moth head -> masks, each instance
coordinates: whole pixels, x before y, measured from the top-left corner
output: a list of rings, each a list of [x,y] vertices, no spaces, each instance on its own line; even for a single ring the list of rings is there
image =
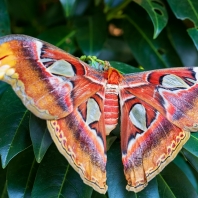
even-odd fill
[[[118,84],[122,81],[123,77],[121,73],[116,69],[112,67],[109,67],[107,71],[105,72],[107,76],[106,75],[109,84]]]

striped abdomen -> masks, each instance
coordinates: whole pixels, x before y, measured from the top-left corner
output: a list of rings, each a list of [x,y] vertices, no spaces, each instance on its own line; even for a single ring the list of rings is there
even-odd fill
[[[107,84],[105,94],[104,108],[105,122],[106,134],[108,135],[116,126],[118,122],[119,111],[118,94],[118,85]]]

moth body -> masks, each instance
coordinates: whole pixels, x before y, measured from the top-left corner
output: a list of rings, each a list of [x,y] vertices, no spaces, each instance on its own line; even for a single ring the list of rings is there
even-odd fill
[[[118,87],[118,85],[112,84],[107,84],[106,87],[105,92],[104,109],[105,123],[106,135],[110,135],[108,134],[115,128],[118,123],[119,111],[118,93],[119,92]]]

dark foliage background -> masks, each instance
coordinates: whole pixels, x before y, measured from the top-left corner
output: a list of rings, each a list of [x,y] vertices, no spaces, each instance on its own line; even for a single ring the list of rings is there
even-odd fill
[[[49,42],[77,56],[85,55],[95,55],[102,59],[111,61],[112,65],[125,73],[129,73],[144,70],[182,66],[193,66],[198,65],[198,4],[197,0],[89,0],[0,0],[0,37],[11,33],[24,34],[36,37]],[[9,197],[73,197],[97,198],[154,197],[184,197],[193,198],[198,197],[198,133],[192,133],[190,139],[175,160],[168,165],[159,175],[154,178],[144,190],[136,194],[125,190],[126,183],[121,162],[119,127],[107,138],[109,148],[108,153],[107,176],[108,191],[106,195],[100,195],[84,184],[78,175],[68,164],[64,157],[60,155],[51,139],[47,130],[45,121],[38,119],[24,107],[8,85],[0,82],[0,151],[2,168],[0,166],[0,197],[4,198]]]

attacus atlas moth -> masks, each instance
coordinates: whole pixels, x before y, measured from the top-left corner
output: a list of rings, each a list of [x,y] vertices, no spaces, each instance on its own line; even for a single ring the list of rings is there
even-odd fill
[[[173,160],[190,136],[190,131],[196,131],[198,128],[198,86],[197,82],[198,76],[198,68],[194,67],[190,67],[163,69],[124,75],[117,70],[108,65],[106,65],[101,68],[95,68],[75,57],[47,43],[28,36],[18,35],[11,35],[0,38],[0,80],[4,81],[11,85],[13,89],[20,98],[25,106],[34,114],[42,119],[47,120],[47,125],[52,138],[61,154],[65,157],[73,168],[78,172],[85,183],[100,193],[105,193],[107,190],[106,179],[106,165],[107,161],[106,148],[106,137],[116,126],[120,116],[120,129],[122,160],[124,169],[124,173],[127,181],[127,190],[137,192],[141,191],[151,179],[155,177],[167,164]]]

